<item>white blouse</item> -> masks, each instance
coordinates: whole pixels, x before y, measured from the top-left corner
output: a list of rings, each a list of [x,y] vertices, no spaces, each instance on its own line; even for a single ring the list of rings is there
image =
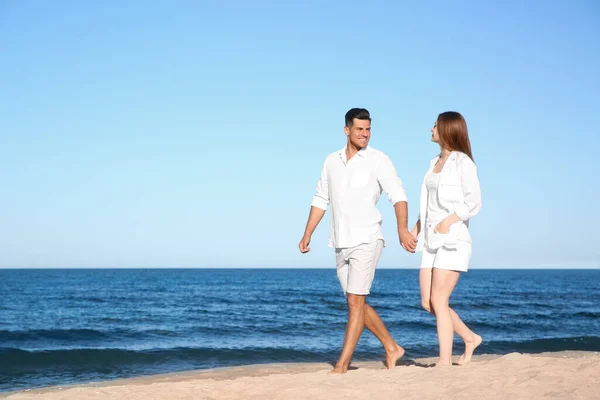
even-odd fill
[[[457,240],[471,242],[471,238],[468,228],[470,218],[478,214],[481,208],[481,191],[476,164],[465,154],[454,150],[449,156],[440,173],[437,188],[437,199],[440,207],[450,215],[454,213],[462,220],[451,226],[444,247],[455,248]],[[439,157],[433,159],[423,181],[421,192],[419,221],[421,221],[421,231],[418,238],[417,251],[422,250],[427,239],[423,232],[431,223],[427,221],[428,199],[427,176],[432,172],[433,168]]]

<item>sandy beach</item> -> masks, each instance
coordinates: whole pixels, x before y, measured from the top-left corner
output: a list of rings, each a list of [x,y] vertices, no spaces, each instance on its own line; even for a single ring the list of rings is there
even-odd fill
[[[63,399],[312,399],[408,399],[470,398],[475,399],[538,399],[549,398],[572,399],[589,399],[600,398],[600,352],[557,352],[559,353],[490,355],[476,356],[469,365],[446,368],[432,368],[433,359],[401,360],[395,369],[387,371],[381,362],[357,362],[352,364],[352,368],[346,375],[330,376],[325,373],[332,367],[325,363],[259,365],[161,375],[74,386],[57,387],[3,394],[2,397],[12,400],[37,399],[57,400]]]

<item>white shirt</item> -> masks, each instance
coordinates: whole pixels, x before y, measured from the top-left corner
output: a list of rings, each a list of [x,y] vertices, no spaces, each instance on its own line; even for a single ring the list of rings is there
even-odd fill
[[[428,195],[426,216],[425,220],[428,222],[437,223],[441,221],[450,215],[446,209],[442,207],[439,201],[438,194],[438,187],[441,173],[435,173],[432,171],[425,177],[425,182],[427,190]]]
[[[448,215],[454,213],[462,220],[450,226],[450,231],[444,247],[452,249],[456,247],[456,241],[472,242],[468,228],[470,219],[479,213],[482,202],[480,184],[476,165],[466,154],[456,151],[452,151],[439,174],[439,179],[437,187],[437,198],[440,206],[447,211]],[[427,176],[432,172],[439,156],[431,160],[430,167],[423,181],[421,190],[420,211],[421,231],[417,240],[417,251],[421,251],[426,244],[427,238],[423,231],[435,228],[434,223],[427,221],[428,190],[427,183]]]
[[[361,150],[348,161],[346,159],[346,147],[329,155],[325,160],[312,205],[325,210],[331,206],[329,247],[340,248],[349,248],[365,243],[369,243],[384,238],[381,229],[382,217],[376,206],[382,192],[386,192],[392,204],[402,201],[407,201],[405,190],[392,162],[384,153],[370,147]]]

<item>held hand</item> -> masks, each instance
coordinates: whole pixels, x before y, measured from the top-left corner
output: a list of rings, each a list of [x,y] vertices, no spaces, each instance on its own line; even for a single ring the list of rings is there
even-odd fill
[[[416,244],[417,242],[415,237],[406,229],[399,231],[400,243],[403,248],[407,251],[411,253],[414,253],[416,248]]]
[[[410,233],[415,239],[416,241],[418,236],[418,231],[417,226],[416,224],[415,226]]]
[[[447,234],[449,231],[449,226],[446,222],[446,220],[444,220],[439,223],[438,223],[434,229],[435,234],[436,233],[443,234]]]
[[[309,246],[311,238],[310,236],[305,235],[300,241],[298,246],[301,253],[306,253],[310,251],[310,247]]]

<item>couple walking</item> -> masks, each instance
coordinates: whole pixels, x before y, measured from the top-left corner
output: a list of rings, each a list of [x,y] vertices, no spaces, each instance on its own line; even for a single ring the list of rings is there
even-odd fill
[[[329,155],[325,160],[315,194],[304,234],[299,244],[300,252],[305,253],[310,251],[311,236],[329,207],[331,216],[329,246],[335,249],[337,274],[347,299],[348,319],[343,347],[340,357],[331,373],[345,373],[364,327],[371,331],[381,342],[385,349],[387,369],[393,368],[406,351],[392,338],[378,314],[366,301],[374,278],[375,270],[385,244],[381,229],[382,218],[376,206],[382,191],[386,193],[395,210],[400,244],[408,252],[422,251],[420,275],[420,289],[423,308],[436,317],[440,353],[437,365],[451,366],[453,336],[455,331],[465,342],[465,352],[459,360],[459,364],[467,363],[482,339],[468,328],[449,306],[449,299],[461,272],[467,272],[472,249],[468,220],[480,211],[481,197],[477,170],[473,161],[466,123],[458,112],[445,112],[439,115],[433,127],[431,140],[440,145],[441,153],[432,160],[421,187],[420,212],[416,225],[409,232],[407,222],[407,198],[401,181],[392,162],[386,154],[368,146],[371,133],[371,119],[368,110],[354,107],[346,113],[344,130],[348,141],[344,148]]]

